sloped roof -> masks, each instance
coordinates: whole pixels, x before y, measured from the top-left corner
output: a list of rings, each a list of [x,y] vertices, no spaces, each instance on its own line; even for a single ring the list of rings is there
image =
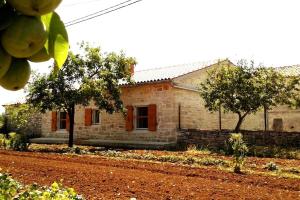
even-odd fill
[[[200,62],[190,63],[186,64],[182,64],[164,67],[158,68],[154,68],[145,70],[135,71],[133,76],[133,80],[137,83],[146,83],[170,80],[177,77],[196,71],[217,63],[217,62],[221,60],[212,60],[214,61]]]
[[[292,65],[294,66],[289,66],[279,67],[275,69],[277,70],[283,74],[283,75],[288,76],[299,76],[300,74],[300,65]]]

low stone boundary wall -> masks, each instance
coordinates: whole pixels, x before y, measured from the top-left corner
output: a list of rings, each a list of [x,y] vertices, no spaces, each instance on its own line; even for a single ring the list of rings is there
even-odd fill
[[[242,135],[243,133],[244,141],[248,144],[246,145],[268,146],[295,147],[300,148],[300,132],[289,132],[257,131],[241,131]],[[230,134],[230,131],[217,131],[195,130],[180,130],[178,137],[178,143],[185,144],[196,144],[202,146],[206,146],[212,148],[216,147],[217,148],[224,147],[225,142],[228,138]]]

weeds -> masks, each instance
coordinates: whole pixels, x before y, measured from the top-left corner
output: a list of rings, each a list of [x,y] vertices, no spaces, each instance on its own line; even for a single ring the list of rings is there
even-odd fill
[[[275,164],[277,163],[272,162],[270,162],[266,164],[264,168],[270,171],[275,171],[279,170],[279,167]]]
[[[189,154],[197,155],[200,154],[208,155],[211,154],[211,151],[206,148],[200,147],[198,145],[192,144],[190,145],[188,145],[186,152]]]

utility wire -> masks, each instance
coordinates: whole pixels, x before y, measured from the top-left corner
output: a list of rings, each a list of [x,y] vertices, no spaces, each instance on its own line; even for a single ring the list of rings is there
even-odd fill
[[[123,2],[107,8],[99,11],[74,20],[70,21],[66,23],[65,24],[66,28],[67,27],[90,20],[101,16],[118,10],[129,6],[137,3],[143,0],[138,0],[131,2],[132,0],[128,0]],[[122,5],[125,4],[127,5]],[[130,1],[131,3],[129,3]],[[126,4],[127,3],[129,4]]]
[[[133,0],[128,0],[117,4],[104,9],[93,13],[82,17],[80,17],[76,19],[70,21],[65,24],[70,24],[75,22],[78,21],[83,20],[81,19],[87,18],[91,16],[93,16],[100,13],[104,12],[111,9],[122,5],[131,1]]]

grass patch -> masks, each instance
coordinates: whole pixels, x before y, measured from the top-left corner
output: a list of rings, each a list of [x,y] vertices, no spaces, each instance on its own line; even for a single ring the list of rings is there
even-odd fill
[[[145,160],[152,161],[165,162],[182,164],[189,165],[213,166],[218,166],[229,167],[230,165],[229,161],[228,161],[221,159],[217,159],[209,157],[199,158],[191,156],[187,156],[169,155],[162,155],[160,156],[149,153],[143,154],[130,153],[126,153],[115,151],[107,150],[109,151],[103,151],[98,153],[98,155],[112,157],[123,158],[128,159]]]

